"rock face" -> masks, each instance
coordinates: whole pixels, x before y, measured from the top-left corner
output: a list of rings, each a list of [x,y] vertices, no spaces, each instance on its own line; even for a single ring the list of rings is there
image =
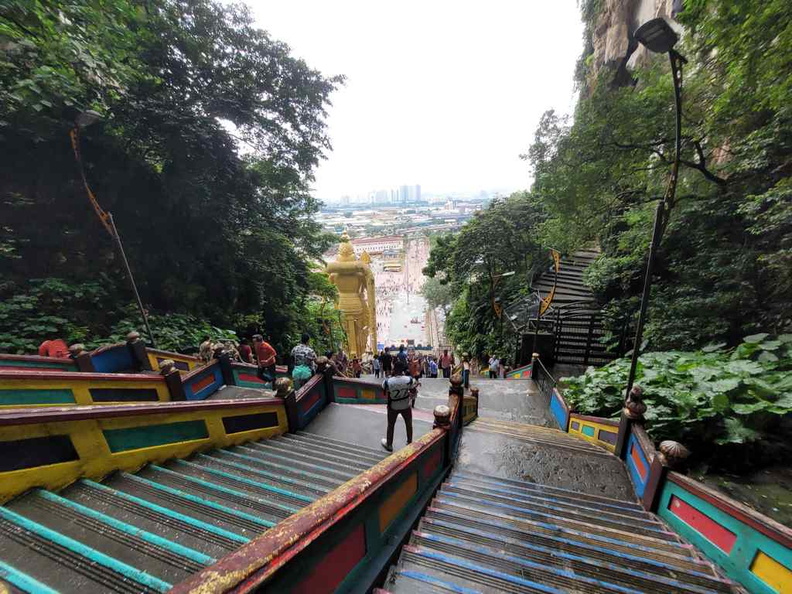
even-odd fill
[[[601,0],[601,8],[592,29],[593,60],[590,73],[594,76],[605,66],[615,66],[617,70],[617,85],[622,76],[627,74],[626,70],[644,63],[648,57],[648,52],[634,40],[632,35],[639,25],[659,15],[670,19],[682,10],[682,0]]]

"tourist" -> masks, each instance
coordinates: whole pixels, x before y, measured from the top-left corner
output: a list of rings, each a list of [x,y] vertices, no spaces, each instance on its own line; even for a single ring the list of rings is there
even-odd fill
[[[383,375],[385,378],[390,377],[392,373],[393,363],[393,359],[390,353],[389,347],[386,347],[381,358],[381,363]]]
[[[437,378],[438,376],[438,366],[436,361],[434,357],[431,357],[429,363],[429,377],[432,378]]]
[[[241,361],[245,363],[252,364],[252,350],[249,344],[249,340],[246,338],[242,338],[239,346],[238,351]]]
[[[276,371],[276,360],[277,352],[259,333],[253,336],[254,349],[258,365],[258,377],[263,381],[269,383],[274,382]]]
[[[464,390],[469,388],[470,372],[470,365],[468,353],[464,353],[462,359],[462,376]]]
[[[442,357],[441,355],[439,366],[442,372],[443,378],[450,378],[453,362],[453,357],[449,353],[447,349],[444,349]]]
[[[496,355],[492,355],[489,360],[489,379],[496,379],[498,375],[499,370],[500,362]]]
[[[53,340],[46,340],[39,345],[38,350],[38,356],[60,358],[69,358],[69,349],[65,341],[61,339],[55,339]]]
[[[408,359],[408,366],[409,374],[412,378],[416,380],[420,379],[421,371],[420,362],[414,352]]]
[[[373,367],[374,375],[375,379],[380,377],[381,365],[381,360],[382,354],[381,352],[378,356],[374,356],[373,361]]]
[[[416,382],[413,378],[404,375],[406,368],[402,361],[397,359],[394,365],[393,376],[383,382],[383,389],[387,397],[387,426],[386,437],[381,440],[382,447],[389,452],[393,452],[393,437],[395,424],[400,414],[404,419],[406,430],[407,444],[411,444],[413,435],[411,401],[414,395],[414,390]]]
[[[429,357],[421,354],[420,358],[421,362],[421,373],[422,377],[429,377]]]
[[[408,364],[408,359],[407,354],[405,351],[404,345],[400,345],[399,348],[398,352],[396,356],[397,360],[401,361],[405,366]]]
[[[362,374],[362,366],[361,362],[359,358],[353,355],[352,366],[352,370],[354,378],[360,378]]]
[[[499,379],[505,379],[507,371],[507,363],[505,360],[501,359],[499,363],[498,371],[498,375]]]
[[[348,358],[344,350],[340,349],[336,356],[336,364],[339,370],[342,375],[346,375],[348,364],[349,363]]]
[[[314,351],[309,345],[310,337],[308,333],[303,333],[301,337],[301,342],[293,348],[291,352],[292,366],[292,377],[295,391],[314,375],[316,355]]]

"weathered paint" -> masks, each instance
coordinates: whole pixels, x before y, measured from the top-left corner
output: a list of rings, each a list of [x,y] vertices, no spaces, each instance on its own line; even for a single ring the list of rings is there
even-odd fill
[[[174,553],[180,556],[205,565],[212,563],[216,560],[198,551],[184,546],[155,534],[94,510],[81,504],[58,495],[49,491],[39,489],[37,492],[38,496],[53,502],[61,506],[69,508],[80,514],[97,520],[115,529]]]
[[[580,415],[572,412],[569,417],[569,427],[568,432],[605,449],[613,453],[615,450],[616,439],[618,434],[618,421],[613,421],[609,419]]]
[[[170,584],[147,573],[100,552],[31,520],[4,507],[0,507],[0,517],[28,531],[36,534],[55,544],[67,549],[89,560],[97,565],[102,566],[135,582],[146,586],[160,592],[165,592],[170,588]]]
[[[20,355],[0,354],[0,370],[44,370],[67,371],[78,371],[75,360],[68,358],[43,357],[35,355]]]
[[[443,449],[446,430],[436,429],[395,453],[373,467],[281,522],[261,536],[228,555],[212,566],[196,574],[173,588],[173,594],[182,594],[187,592],[214,593],[225,592],[233,588],[238,592],[250,592],[271,578],[291,560],[320,538],[327,535],[330,528],[346,521],[356,521],[355,512],[362,513],[363,505],[368,505],[372,519],[378,520],[378,507],[370,507],[370,502],[384,495],[382,490],[391,484],[402,485],[403,477],[416,474],[418,457],[437,444]],[[372,543],[367,542],[367,556],[349,573],[353,574],[366,564],[373,550]]]
[[[354,527],[345,538],[336,544],[308,573],[304,580],[297,584],[291,592],[295,594],[311,594],[332,593],[354,567],[362,560],[366,553],[365,526],[361,523]]]
[[[157,370],[161,362],[168,359],[174,361],[176,367],[182,374],[193,370],[201,365],[201,361],[196,357],[173,352],[156,349],[147,348],[146,353],[150,365],[153,370]]]
[[[413,473],[406,478],[387,498],[380,506],[378,514],[380,532],[384,533],[393,521],[408,504],[417,491],[418,487],[418,478],[417,473]]]
[[[715,491],[688,478],[671,472],[663,485],[659,502],[658,515],[720,567],[727,575],[741,584],[752,593],[763,594],[790,592],[792,582],[792,530],[773,521]],[[784,588],[778,589],[779,578]]]
[[[187,457],[198,449],[210,447],[225,447],[285,433],[288,428],[283,402],[275,399],[248,400],[189,403],[148,404],[4,410],[0,412],[0,442],[51,436],[68,436],[80,459],[16,470],[0,472],[0,503],[33,487],[40,486],[56,490],[82,477],[98,479],[115,470],[136,470],[147,463]],[[239,412],[252,413],[275,413],[278,420],[277,426],[228,434],[221,419]],[[200,425],[205,427],[205,437],[194,429]],[[173,429],[189,427],[189,432],[175,433]]]
[[[129,400],[108,401],[101,403],[122,402],[136,399],[136,394],[144,401],[150,400],[152,394],[156,394],[156,401],[169,402],[170,396],[164,378],[156,375],[99,373],[27,370],[6,370],[0,368],[0,406],[48,406],[70,404],[87,405],[96,404],[93,393],[115,393],[124,394],[128,391],[130,395]]]
[[[554,388],[550,400],[550,411],[558,424],[559,428],[563,431],[567,431],[569,423],[569,408],[558,390]]]
[[[528,364],[528,365],[514,369],[506,374],[506,379],[530,379],[532,371],[532,364]]]
[[[477,415],[477,398],[470,396],[465,396],[463,399],[463,423],[467,425],[471,422],[476,419]]]
[[[297,417],[299,430],[305,428],[319,413],[327,403],[325,392],[324,376],[317,374],[308,380],[297,392],[295,397],[297,408]]]
[[[220,363],[216,361],[206,366],[199,368],[183,376],[183,383],[186,400],[200,400],[205,399],[220,388],[223,384],[223,380]]]
[[[103,432],[106,441],[111,452],[114,453],[137,449],[208,438],[209,436],[206,424],[202,419],[193,421],[186,421],[166,423],[158,425],[153,425],[120,429],[108,429]]]
[[[351,378],[345,378],[333,377],[334,401],[341,404],[383,404],[388,402],[386,397],[381,383]]]
[[[635,491],[639,498],[643,496],[645,490],[648,477],[649,462],[633,432],[628,438],[626,463],[629,475],[632,480]]]
[[[90,354],[92,363],[95,371],[101,373],[114,373],[132,370],[136,365],[129,347],[125,342],[97,349]]]
[[[107,487],[103,484],[86,479],[82,479],[80,482],[90,486],[113,494],[113,496],[121,498],[157,513],[202,530],[242,544],[249,542],[249,539],[245,537],[185,515],[179,513],[169,508],[164,507],[144,499]]]
[[[770,556],[758,550],[750,568],[751,572],[759,579],[780,593],[785,594],[792,592],[792,572],[787,568]]]
[[[0,560],[0,580],[4,580],[24,592],[29,592],[33,594],[58,594],[58,591],[52,589],[26,574],[17,570],[13,567]],[[7,594],[7,591],[0,581],[0,592]]]
[[[54,404],[75,404],[75,399],[72,390],[67,388],[60,389],[0,389],[0,406],[24,406]]]

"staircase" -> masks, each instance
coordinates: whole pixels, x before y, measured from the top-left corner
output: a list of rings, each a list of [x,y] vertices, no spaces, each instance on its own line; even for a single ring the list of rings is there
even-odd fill
[[[308,433],[298,433],[199,454],[189,459],[147,465],[136,473],[118,472],[101,482],[83,479],[57,493],[41,489],[33,490],[0,508],[0,592],[6,581],[11,592],[77,592],[84,594],[106,592],[162,592],[258,535],[384,458],[382,452]]]
[[[652,514],[644,511],[637,503],[617,500],[534,483],[510,480],[456,469],[442,486],[387,577],[383,588],[393,593],[438,592],[584,593],[641,592],[664,594],[671,592],[735,592],[733,584],[721,578],[709,563],[701,559],[690,545],[684,543]]]

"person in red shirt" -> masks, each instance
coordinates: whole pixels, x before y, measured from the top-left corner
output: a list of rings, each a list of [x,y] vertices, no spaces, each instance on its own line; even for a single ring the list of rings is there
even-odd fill
[[[266,382],[273,382],[275,378],[277,351],[258,334],[253,337],[254,346],[259,369],[258,376]]]
[[[247,338],[242,338],[238,350],[237,348],[241,361],[245,363],[253,363],[252,354],[252,350],[250,346]]]
[[[38,348],[38,355],[40,356],[60,358],[69,358],[70,355],[68,347],[62,339],[57,339],[53,340],[45,340]]]

